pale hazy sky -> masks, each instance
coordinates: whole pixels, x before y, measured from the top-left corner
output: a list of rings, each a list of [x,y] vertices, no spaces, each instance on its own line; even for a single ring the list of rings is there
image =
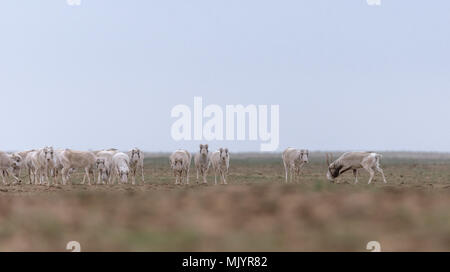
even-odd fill
[[[304,147],[315,150],[409,150],[450,151],[450,0],[382,0],[379,7],[368,6],[365,0],[277,0],[81,0],[81,6],[70,7],[65,0],[4,0],[0,9],[0,69],[1,117],[0,150],[16,150],[49,145],[79,149],[93,149],[108,147],[127,149],[136,146],[148,151],[167,151],[182,147],[192,150],[197,149],[198,142],[177,142],[171,139],[171,109],[178,104],[193,106],[194,96],[202,96],[204,104],[269,104],[278,104],[280,108],[280,150],[288,146]],[[212,147],[228,146],[233,152],[259,150],[260,141],[209,142]]]

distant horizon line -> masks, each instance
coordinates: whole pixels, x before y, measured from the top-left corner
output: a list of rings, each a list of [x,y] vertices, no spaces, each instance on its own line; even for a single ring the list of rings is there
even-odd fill
[[[369,152],[392,153],[421,153],[444,154],[450,154],[450,151],[446,151],[416,150],[375,150],[377,149],[369,150],[363,150],[359,149],[359,150],[354,149],[344,150],[319,150],[309,149],[309,152],[314,153],[334,153],[357,152]],[[230,153],[237,154],[280,154],[285,150],[273,151],[260,151],[256,150],[252,151],[233,151],[231,148]],[[152,154],[169,154],[178,149],[176,149],[169,151],[151,151],[140,149],[142,152]],[[29,149],[19,150],[7,150],[3,152],[11,153],[18,152],[26,150],[32,150],[33,148]],[[109,149],[108,147],[104,149],[84,149],[86,151],[97,151]],[[67,149],[78,150],[82,151],[83,149],[61,148],[54,148],[57,149]],[[131,150],[126,150],[117,148],[118,151],[123,152],[127,152]],[[187,148],[189,152],[193,152]],[[213,152],[219,149],[214,149]]]

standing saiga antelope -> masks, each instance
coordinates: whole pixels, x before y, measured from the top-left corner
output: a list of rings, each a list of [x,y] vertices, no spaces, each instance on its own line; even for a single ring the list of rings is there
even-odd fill
[[[382,155],[372,152],[349,152],[344,154],[336,160],[330,164],[330,155],[327,154],[327,161],[328,169],[327,176],[328,180],[333,181],[342,174],[347,171],[352,170],[355,177],[355,185],[358,181],[357,174],[358,174],[358,170],[362,168],[369,172],[370,176],[368,183],[369,184],[371,183],[376,171],[381,173],[385,184],[387,182],[384,173],[379,164],[381,159]]]
[[[222,184],[227,184],[226,177],[227,179],[230,163],[230,156],[229,152],[227,148],[220,148],[218,151],[214,152],[210,155],[210,163],[213,169],[215,177],[215,184],[217,184],[217,174],[219,174],[219,179],[223,180],[222,181]]]
[[[206,176],[207,178],[207,173],[209,169],[209,162],[210,160],[209,155],[208,144],[204,145],[200,143],[200,148],[199,152],[196,153],[194,157],[194,161],[197,175],[197,183],[199,183],[199,173],[200,173],[203,179],[203,183],[205,184],[207,183]]]
[[[304,149],[287,148],[282,155],[283,163],[285,170],[285,178],[286,184],[288,181],[288,175],[290,172],[290,182],[293,182],[293,180],[297,180],[300,176],[301,170],[305,164],[309,163],[309,151]]]
[[[189,184],[189,172],[191,160],[191,154],[186,150],[182,149],[178,149],[172,153],[169,159],[169,161],[175,177],[175,184],[183,184],[184,180],[188,186]]]

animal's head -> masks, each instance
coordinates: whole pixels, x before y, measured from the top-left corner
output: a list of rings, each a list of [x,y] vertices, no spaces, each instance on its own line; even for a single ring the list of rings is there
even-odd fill
[[[102,180],[105,181],[109,178],[109,171],[106,164],[107,164],[106,159],[101,157],[96,159],[96,166],[99,171],[101,175]]]
[[[13,168],[17,168],[20,167],[23,161],[21,156],[19,154],[15,153],[11,155],[12,165]]]
[[[106,159],[104,158],[97,158],[96,161],[96,165],[97,169],[102,170],[106,169]]]
[[[340,175],[340,171],[342,168],[342,166],[335,162],[332,162],[332,156],[328,154],[326,155],[327,159],[328,170],[327,173],[327,179],[330,181],[334,182],[335,179]]]
[[[139,149],[138,148],[134,148],[131,150],[131,154],[130,159],[132,161],[140,160],[141,156],[141,153]]]
[[[47,162],[51,161],[52,159],[53,161],[54,156],[54,152],[53,147],[44,147],[43,150],[44,157]]]
[[[129,169],[121,168],[118,172],[120,179],[122,183],[127,183],[129,174]]]
[[[183,160],[178,158],[174,160],[172,164],[172,168],[176,171],[182,171],[183,169]]]
[[[307,150],[300,150],[299,156],[298,159],[301,163],[308,163],[309,161],[309,151]]]
[[[220,148],[219,150],[220,154],[219,152],[220,161],[225,162],[226,162],[229,156],[229,153],[227,148]]]
[[[202,145],[204,144],[200,144],[200,154],[202,155],[206,155],[204,156],[208,155],[208,144]]]

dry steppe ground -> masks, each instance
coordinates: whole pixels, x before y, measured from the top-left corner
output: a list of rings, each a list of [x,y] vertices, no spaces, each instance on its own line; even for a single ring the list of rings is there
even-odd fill
[[[0,185],[0,251],[65,251],[66,243],[74,240],[80,242],[82,251],[366,251],[366,244],[370,241],[379,241],[383,251],[450,251],[450,154],[383,152],[382,165],[389,183],[383,185],[381,177],[377,175],[374,184],[367,185],[368,175],[361,171],[359,184],[354,185],[351,173],[345,174],[336,185],[325,180],[326,167],[324,161],[324,153],[314,152],[299,183],[284,185],[284,172],[279,154],[232,154],[229,185],[213,185],[213,178],[210,172],[209,184],[195,184],[195,169],[191,167],[191,185],[176,186],[168,165],[168,154],[148,154],[145,163],[145,184],[134,185],[79,185],[82,174],[74,174],[72,185],[36,186],[25,184],[9,186]]]

